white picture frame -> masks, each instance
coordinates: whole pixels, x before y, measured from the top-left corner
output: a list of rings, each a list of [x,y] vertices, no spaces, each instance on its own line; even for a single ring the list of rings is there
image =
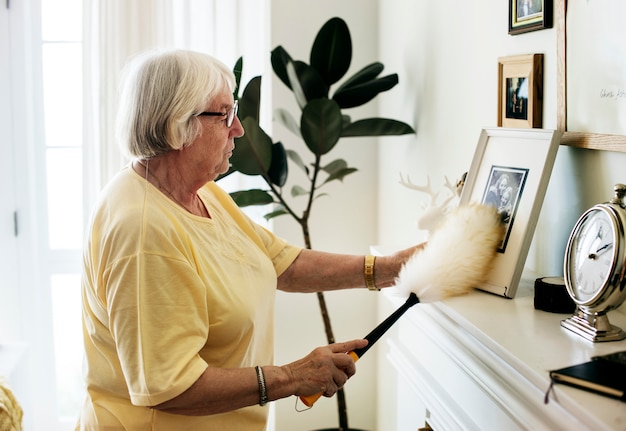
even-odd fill
[[[482,130],[463,188],[459,205],[475,202],[496,205],[506,225],[506,229],[495,259],[494,266],[485,283],[475,287],[504,297],[514,298],[525,263],[558,149],[562,132],[542,129],[523,129],[487,128]],[[495,190],[497,203],[493,202],[491,193]]]

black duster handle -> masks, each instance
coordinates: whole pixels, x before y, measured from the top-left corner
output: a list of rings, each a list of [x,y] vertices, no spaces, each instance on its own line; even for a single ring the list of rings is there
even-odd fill
[[[415,293],[411,293],[406,302],[369,333],[365,338],[369,342],[367,346],[353,351],[359,358],[390,329],[393,324],[412,306],[420,302],[419,299]]]

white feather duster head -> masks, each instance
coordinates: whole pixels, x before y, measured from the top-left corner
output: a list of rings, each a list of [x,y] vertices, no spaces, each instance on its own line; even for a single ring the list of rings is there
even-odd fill
[[[404,296],[412,292],[416,294],[421,302],[433,302],[452,296],[463,294],[480,285],[486,278],[490,270],[503,234],[503,227],[494,207],[475,203],[459,206],[447,215],[441,225],[434,231],[423,249],[415,253],[405,264],[399,273],[394,291]]]

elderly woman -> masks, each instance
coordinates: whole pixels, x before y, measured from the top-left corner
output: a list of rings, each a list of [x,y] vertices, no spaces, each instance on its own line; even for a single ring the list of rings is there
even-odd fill
[[[93,214],[85,248],[82,288],[87,395],[77,430],[265,430],[268,411],[266,402],[294,395],[305,396],[321,392],[330,397],[355,373],[355,364],[346,352],[366,346],[366,340],[355,340],[316,348],[303,358],[282,366],[273,366],[275,289],[291,292],[308,292],[392,285],[400,269],[415,248],[375,260],[375,275],[364,278],[364,257],[319,252],[291,246],[245,216],[214,180],[227,170],[235,139],[244,134],[233,98],[234,76],[224,64],[205,54],[186,51],[170,51],[141,56],[130,64],[118,114],[119,139],[133,159],[104,189]]]

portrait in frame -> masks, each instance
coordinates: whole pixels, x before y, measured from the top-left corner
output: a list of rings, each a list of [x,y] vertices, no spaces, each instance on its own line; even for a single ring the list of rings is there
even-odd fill
[[[496,206],[506,228],[495,259],[493,268],[488,275],[486,281],[476,288],[508,298],[514,298],[526,260],[558,149],[562,132],[552,130],[538,129],[489,128],[482,130],[460,198],[460,205],[471,203],[479,203]]]
[[[501,127],[518,128],[541,128],[543,112],[543,54],[529,54],[516,56],[502,57],[498,58],[498,112],[497,125]]]
[[[505,227],[502,239],[497,251],[501,254],[505,252],[523,192],[526,179],[529,169],[525,168],[509,167],[495,165],[491,167],[489,178],[486,184],[481,203],[495,207],[502,223]]]
[[[553,0],[509,0],[509,34],[514,35],[553,27],[552,26],[553,6]]]

